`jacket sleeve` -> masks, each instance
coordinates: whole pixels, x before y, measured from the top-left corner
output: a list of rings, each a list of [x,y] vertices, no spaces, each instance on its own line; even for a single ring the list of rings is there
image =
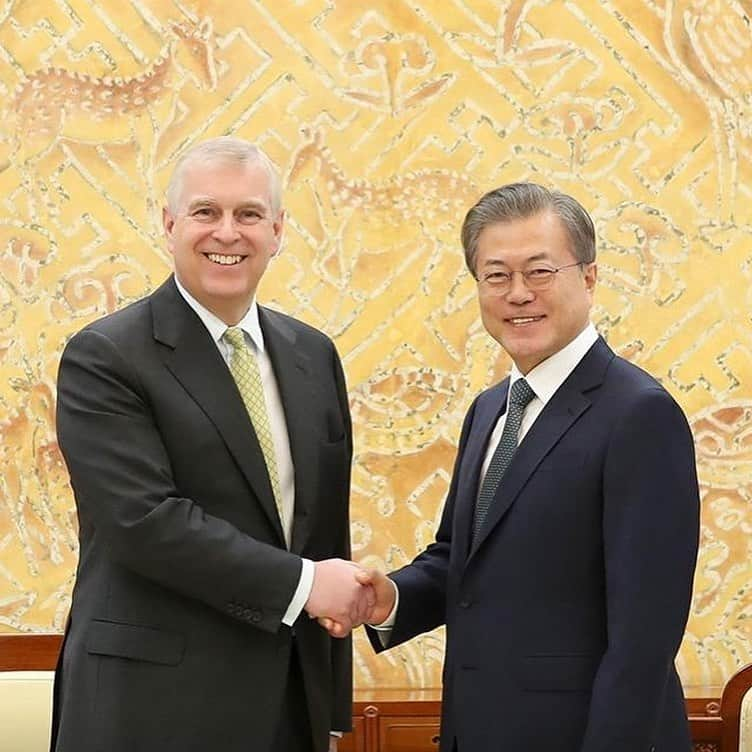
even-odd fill
[[[603,473],[603,527],[608,645],[596,674],[582,752],[648,752],[653,745],[664,694],[688,618],[699,537],[699,496],[692,436],[683,412],[667,392],[656,387],[642,390],[623,410],[611,433]]]
[[[297,585],[301,569],[300,557],[252,538],[224,519],[211,515],[191,499],[179,496],[172,476],[169,458],[150,407],[151,396],[142,387],[132,363],[120,353],[112,340],[97,330],[87,329],[75,336],[63,351],[58,377],[57,428],[60,447],[69,471],[77,505],[82,539],[95,540],[115,563],[165,587],[202,602],[234,618],[269,632],[276,632]]]
[[[376,652],[398,645],[418,635],[429,631],[445,623],[446,615],[447,581],[451,551],[459,471],[477,403],[477,397],[463,421],[458,453],[455,462],[452,479],[435,540],[407,566],[390,574],[398,588],[400,597],[394,626],[389,635],[388,645],[385,649],[376,630],[368,629],[368,636]]]

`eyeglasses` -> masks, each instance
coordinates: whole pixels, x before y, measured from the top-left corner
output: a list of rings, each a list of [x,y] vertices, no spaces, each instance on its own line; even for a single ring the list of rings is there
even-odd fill
[[[484,287],[490,293],[499,295],[507,293],[511,288],[514,274],[518,273],[523,277],[524,283],[528,289],[538,291],[547,289],[551,286],[557,273],[563,270],[576,267],[580,267],[586,262],[578,262],[558,267],[535,267],[524,270],[503,271],[497,270],[489,272],[478,279],[478,283]]]

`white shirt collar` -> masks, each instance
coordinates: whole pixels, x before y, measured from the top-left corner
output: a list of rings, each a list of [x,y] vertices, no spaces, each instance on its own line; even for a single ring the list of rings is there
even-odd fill
[[[584,330],[563,348],[536,366],[524,377],[535,393],[536,397],[542,401],[544,405],[549,401],[579,363],[598,338],[598,334],[593,324],[589,322]],[[523,376],[514,363],[510,373],[510,388],[513,383]]]
[[[224,322],[200,303],[186,290],[175,276],[175,282],[178,290],[189,306],[193,309],[207,329],[215,343],[218,344],[228,327]],[[259,319],[258,306],[254,297],[251,302],[248,310],[242,319],[237,324],[251,339],[259,352],[264,352],[264,340]]]

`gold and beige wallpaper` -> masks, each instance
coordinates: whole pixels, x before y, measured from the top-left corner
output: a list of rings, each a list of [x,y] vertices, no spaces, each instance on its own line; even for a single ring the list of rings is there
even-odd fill
[[[457,234],[465,211],[482,192],[505,182],[530,178],[574,194],[592,211],[599,233],[600,284],[593,318],[614,348],[657,376],[685,408],[695,432],[703,497],[702,545],[690,625],[678,662],[686,686],[721,685],[737,667],[752,660],[751,556],[752,432],[752,5],[750,0],[108,0],[1,0],[0,19],[0,632],[62,630],[76,561],[75,511],[54,436],[55,376],[59,353],[68,336],[89,321],[154,289],[170,269],[160,226],[160,207],[170,167],[179,149],[212,135],[236,134],[259,142],[283,172],[288,220],[284,251],[264,280],[260,298],[327,331],[337,341],[347,372],[356,438],[352,524],[354,555],[369,564],[390,568],[404,564],[431,539],[447,489],[461,420],[475,393],[501,377],[510,364],[480,325],[473,282],[464,269]],[[356,680],[359,687],[437,687],[444,637],[440,630],[377,658],[359,634],[356,639]]]

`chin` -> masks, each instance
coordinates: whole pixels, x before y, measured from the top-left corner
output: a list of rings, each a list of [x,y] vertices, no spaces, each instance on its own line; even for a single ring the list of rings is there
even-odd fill
[[[250,299],[252,293],[247,284],[239,284],[222,284],[207,287],[206,292],[209,297],[218,301],[231,302],[235,301],[240,302]]]
[[[539,343],[534,342],[529,339],[521,337],[506,337],[502,344],[505,350],[515,359],[528,359],[537,357],[545,348],[541,347]]]
[[[506,351],[523,374],[527,373],[544,360],[549,357],[552,353],[547,350],[543,350],[539,348],[531,349],[512,348]]]

